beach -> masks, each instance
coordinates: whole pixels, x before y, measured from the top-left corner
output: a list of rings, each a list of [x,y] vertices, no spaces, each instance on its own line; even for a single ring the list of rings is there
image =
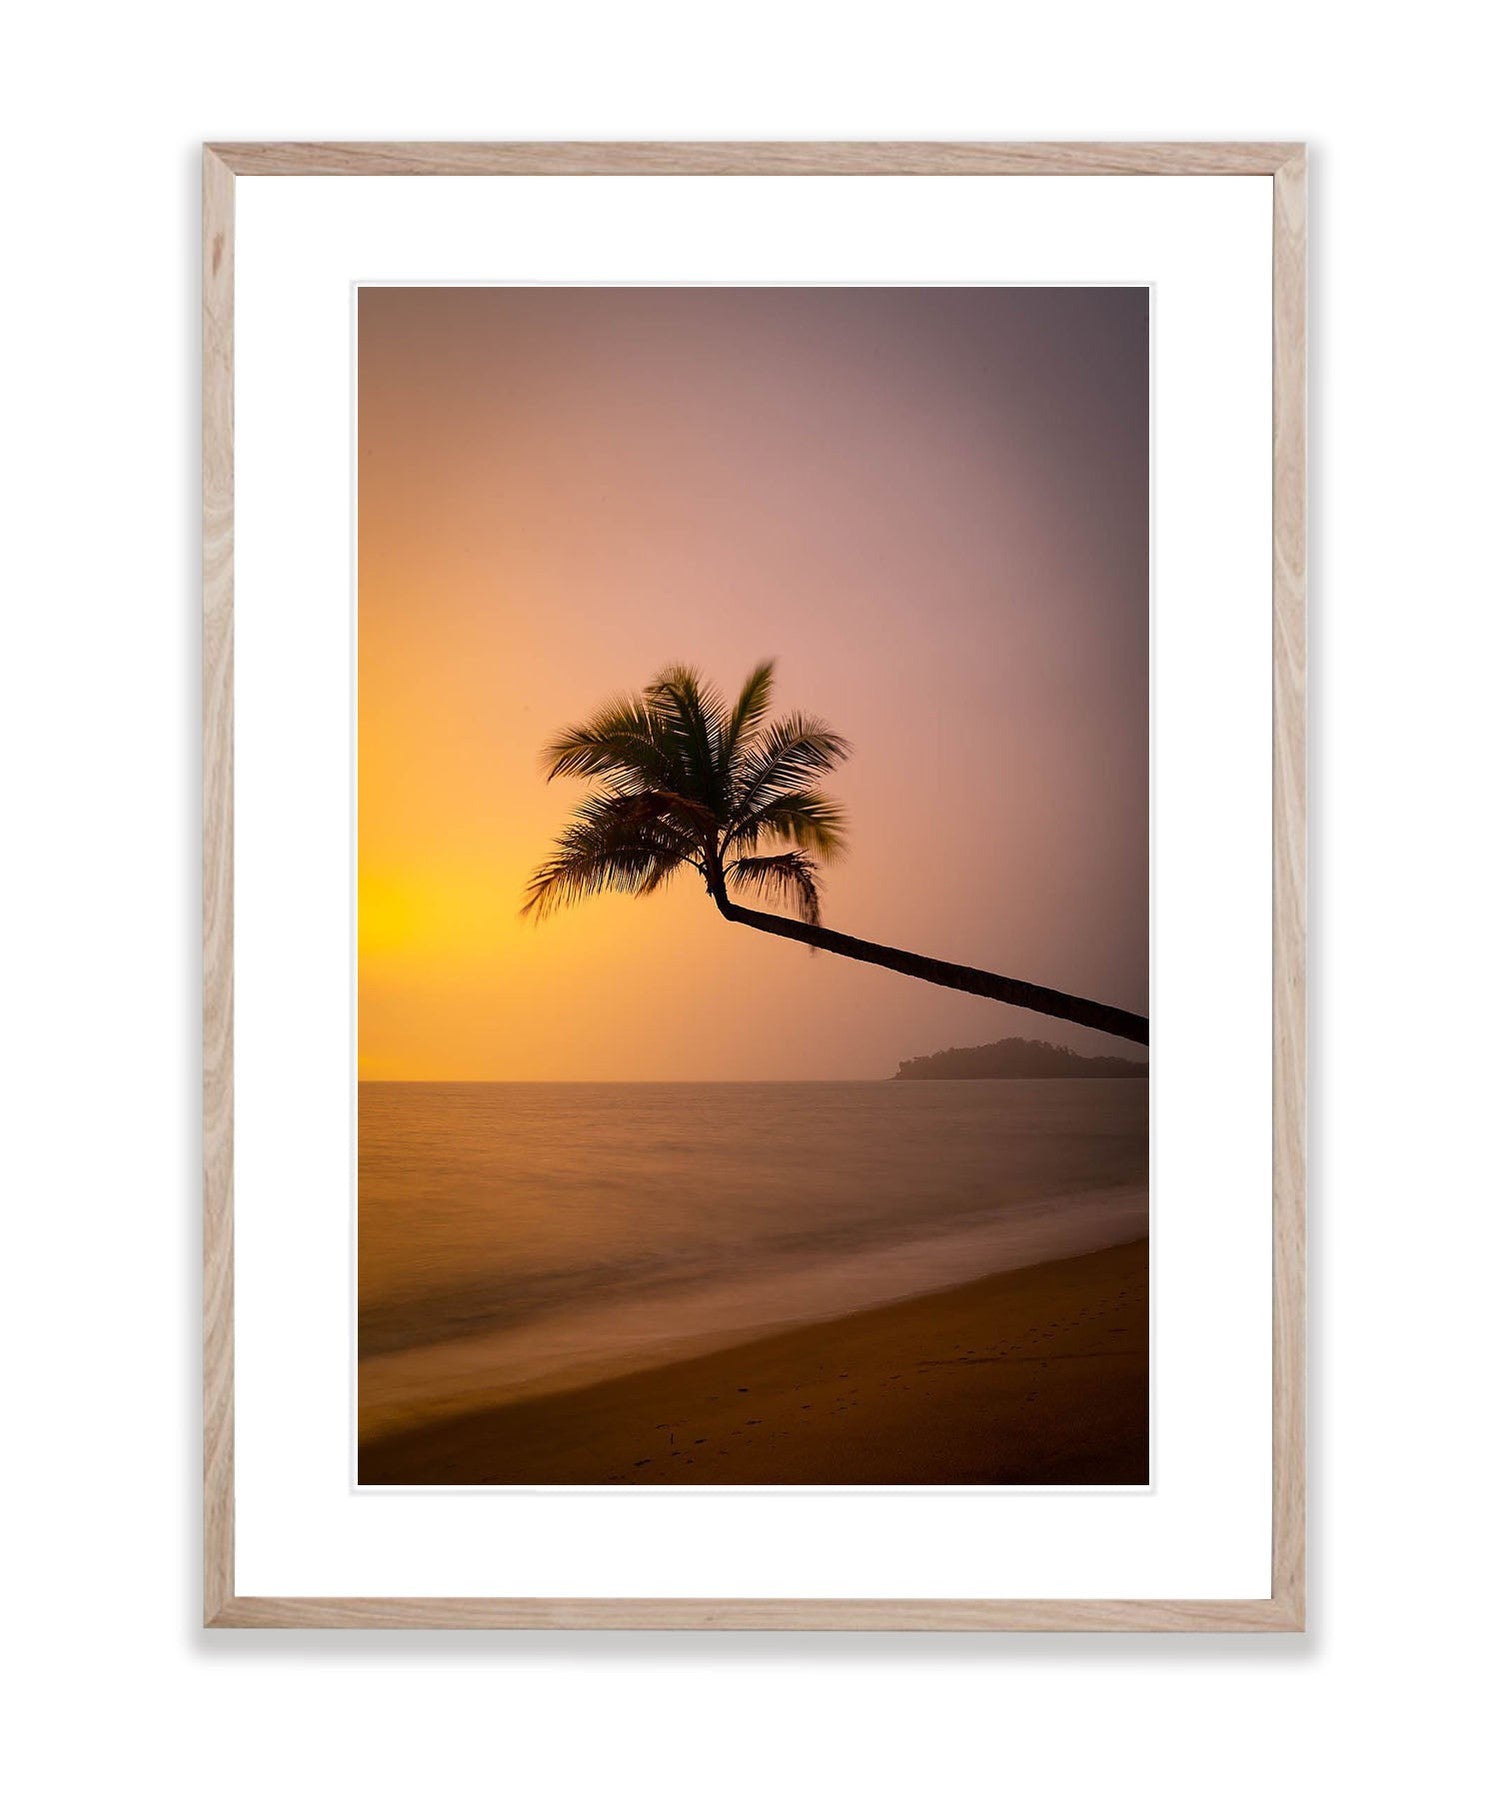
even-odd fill
[[[359,1479],[367,1484],[1136,1482],[1146,1478],[1147,1083],[1138,1079],[783,1083],[362,1085],[360,1108]]]
[[[359,1473],[362,1484],[1140,1484],[1149,1481],[1148,1247],[1140,1240],[1050,1261],[774,1333],[587,1386],[470,1410],[362,1444]]]

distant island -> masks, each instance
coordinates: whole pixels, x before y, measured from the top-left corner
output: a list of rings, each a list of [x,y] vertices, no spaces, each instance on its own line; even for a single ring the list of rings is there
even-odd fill
[[[894,1080],[921,1080],[1076,1078],[1148,1078],[1149,1061],[1110,1056],[1087,1056],[1061,1046],[1037,1040],[1010,1038],[991,1043],[963,1048],[954,1048],[902,1061]]]

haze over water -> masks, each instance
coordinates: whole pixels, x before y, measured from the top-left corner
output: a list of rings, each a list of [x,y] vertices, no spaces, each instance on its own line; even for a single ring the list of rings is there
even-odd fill
[[[836,1315],[998,1271],[1142,1237],[1147,1230],[1148,1083],[1143,1081],[977,1081],[894,1083],[368,1083],[360,1085],[359,1299],[361,1420],[365,1435],[525,1393],[564,1388],[807,1318]]]

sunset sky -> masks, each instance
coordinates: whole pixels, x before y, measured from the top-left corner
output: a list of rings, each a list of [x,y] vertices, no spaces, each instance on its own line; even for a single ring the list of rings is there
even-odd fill
[[[1145,289],[362,289],[359,299],[359,1035],[361,1076],[380,1079],[669,1080],[883,1078],[905,1057],[1019,1033],[1113,1054],[1113,1040],[768,937],[723,921],[690,870],[663,896],[596,898],[539,926],[518,918],[525,883],[583,788],[541,779],[538,750],[551,733],[679,661],[734,689],[758,659],[778,659],[777,708],[816,712],[852,741],[853,758],[828,786],[849,810],[850,852],[825,878],[824,921],[833,928],[1148,1012],[1148,295]]]

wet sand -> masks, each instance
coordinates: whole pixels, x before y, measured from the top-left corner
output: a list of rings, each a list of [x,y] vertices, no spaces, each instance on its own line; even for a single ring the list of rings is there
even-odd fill
[[[1134,1484],[1148,1481],[1148,1249],[1143,1241],[1011,1272],[838,1319],[824,1321],[577,1390],[480,1410],[361,1446],[362,1484]]]

